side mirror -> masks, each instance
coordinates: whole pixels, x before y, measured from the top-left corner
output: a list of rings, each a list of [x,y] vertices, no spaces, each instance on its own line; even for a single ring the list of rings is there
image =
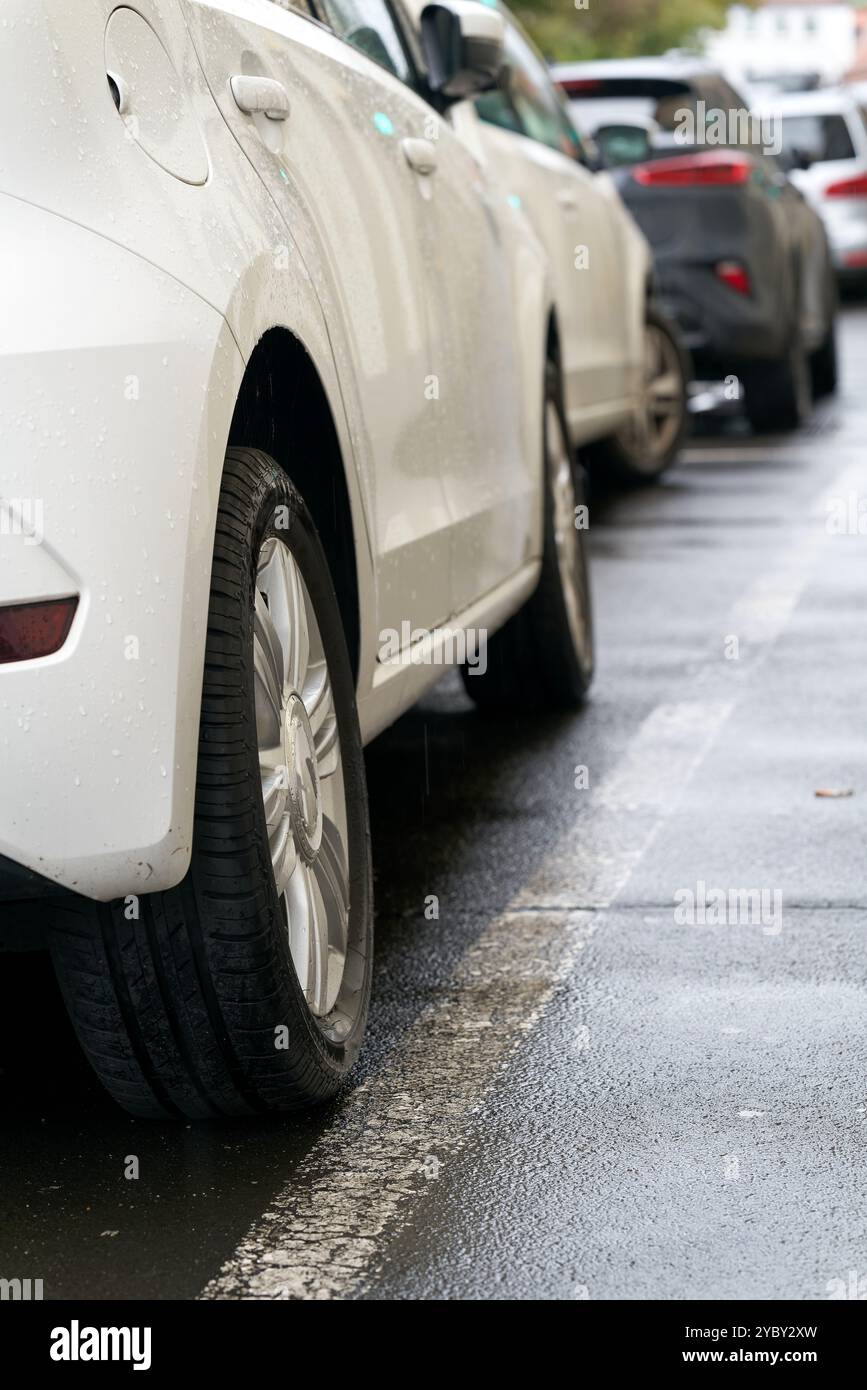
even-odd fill
[[[420,22],[421,40],[431,91],[448,103],[474,96],[497,86],[505,60],[505,23],[499,11],[475,0],[438,0],[423,9]]]

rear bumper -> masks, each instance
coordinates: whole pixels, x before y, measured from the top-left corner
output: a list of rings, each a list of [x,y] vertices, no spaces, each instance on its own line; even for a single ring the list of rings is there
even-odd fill
[[[713,364],[721,376],[736,372],[751,361],[777,359],[785,353],[791,310],[791,292],[788,238],[785,231],[785,212],[779,200],[757,186],[661,188],[643,187],[626,177],[622,182],[623,196],[651,244],[661,302],[679,326],[699,370]],[[715,266],[729,260],[745,266],[751,280],[751,294],[741,294],[716,276]]]
[[[837,275],[841,278],[863,278],[867,273],[867,228],[866,226],[861,237],[853,237],[843,244],[831,245],[832,264]]]
[[[148,263],[91,232],[15,199],[3,197],[0,227],[0,456],[0,496],[40,522],[37,529],[0,528],[0,605],[76,594],[80,602],[64,647],[46,658],[0,665],[0,879],[7,897],[41,896],[51,884],[100,900],[173,886],[187,871],[191,845],[198,724],[214,525],[225,441],[243,361],[223,318],[198,297]]]
[[[867,198],[853,199],[828,199],[823,202],[821,212],[827,235],[834,269],[840,275],[854,274],[863,276],[867,270]]]
[[[678,323],[687,346],[697,365],[717,368],[722,376],[750,361],[779,358],[784,353],[786,344],[785,327],[771,305],[764,300],[740,294],[719,280],[711,266],[660,259],[656,262],[656,279],[659,299],[665,311]]]

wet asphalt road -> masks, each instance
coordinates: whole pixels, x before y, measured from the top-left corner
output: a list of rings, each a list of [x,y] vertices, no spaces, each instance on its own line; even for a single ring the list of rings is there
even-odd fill
[[[867,1282],[867,961],[865,672],[867,668],[867,536],[828,534],[828,499],[867,495],[867,306],[849,304],[843,318],[844,391],[798,437],[754,440],[733,420],[701,435],[659,488],[595,498],[590,512],[600,660],[593,698],[578,717],[486,722],[451,677],[368,751],[378,899],[378,957],[369,1044],[353,1090],[326,1112],[298,1121],[172,1128],[127,1121],[100,1092],[75,1048],[50,971],[41,957],[5,957],[0,985],[0,1277],[43,1278],[46,1298],[292,1298],[823,1298],[854,1269]],[[711,888],[767,890],[765,921],[683,926],[675,918],[675,894]],[[816,789],[854,790],[853,797],[816,798]],[[129,1155],[139,1158],[139,1179],[123,1177]],[[424,916],[431,894],[438,900],[438,920]]]

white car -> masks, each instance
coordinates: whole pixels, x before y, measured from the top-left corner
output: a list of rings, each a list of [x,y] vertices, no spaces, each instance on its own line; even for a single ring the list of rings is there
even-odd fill
[[[5,0],[0,92],[7,138],[0,176],[2,275],[0,426],[0,924],[11,936],[44,931],[77,1033],[102,1082],[133,1115],[222,1116],[285,1109],[334,1094],[360,1050],[370,990],[373,910],[363,748],[453,662],[465,662],[467,688],[482,705],[563,706],[580,701],[592,675],[592,640],[578,480],[566,441],[556,352],[557,314],[544,255],[533,232],[443,117],[447,109],[492,84],[502,64],[502,18],[467,0],[431,5],[425,19],[426,79],[416,39],[386,0],[297,0],[138,0],[135,10],[104,0]]]
[[[867,102],[845,87],[782,95],[766,99],[758,110],[780,124],[782,154],[792,180],[823,219],[835,269],[841,278],[863,278],[867,273]]]
[[[525,210],[548,254],[556,303],[565,410],[572,442],[588,465],[635,482],[658,477],[676,456],[687,428],[690,367],[675,328],[652,301],[652,252],[607,172],[598,169],[591,148],[574,129],[563,94],[555,87],[544,61],[506,7],[498,6],[506,21],[507,79],[497,88],[455,112],[455,124],[469,138],[473,121],[481,153],[510,195]]]

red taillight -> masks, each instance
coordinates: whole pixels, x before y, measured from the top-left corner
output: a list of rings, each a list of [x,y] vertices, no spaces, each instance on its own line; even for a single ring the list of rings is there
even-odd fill
[[[755,167],[748,159],[730,152],[713,150],[671,158],[663,158],[635,166],[632,171],[633,178],[640,184],[647,186],[728,186],[744,184],[749,180]]]
[[[78,602],[77,597],[0,607],[0,664],[22,661],[47,656],[57,651],[64,643],[69,633]]]
[[[839,181],[829,185],[824,191],[825,198],[849,197],[853,198],[862,197],[867,197],[867,174]]]
[[[735,261],[723,261],[716,264],[715,269],[716,276],[732,289],[741,294],[748,296],[751,292],[751,283],[748,271],[742,263]]]
[[[601,79],[566,79],[560,81],[560,85],[568,95],[573,95],[587,92],[598,91],[602,85]]]
[[[867,269],[867,250],[856,250],[845,254],[843,258],[844,264],[847,268],[854,269]]]

